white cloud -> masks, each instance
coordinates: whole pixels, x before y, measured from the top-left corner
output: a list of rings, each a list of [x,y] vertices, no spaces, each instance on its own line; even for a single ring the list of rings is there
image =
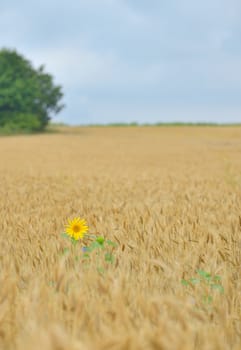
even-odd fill
[[[211,117],[229,110],[236,116],[241,105],[239,94],[241,89],[241,47],[240,43],[241,23],[241,0],[217,0],[197,2],[189,0],[171,0],[166,2],[158,0],[92,0],[46,1],[36,2],[28,0],[2,0],[0,6],[0,46],[15,47],[36,65],[46,64],[46,70],[56,76],[56,82],[64,86],[68,108],[61,114],[67,119],[68,115],[87,115],[89,119],[114,115],[133,119],[143,118],[150,111],[154,119],[163,115],[184,116],[189,111],[197,116],[201,110]],[[118,108],[118,112],[114,113],[114,108]]]
[[[128,62],[122,61],[118,56],[111,52],[102,53],[79,48],[66,47],[64,52],[61,48],[46,49],[45,51],[39,50],[32,50],[28,52],[28,55],[34,63],[35,66],[38,66],[44,62],[47,62],[46,69],[54,74],[62,83],[68,87],[98,87],[111,88],[111,86],[117,87],[136,88],[141,84],[147,84],[149,85],[157,83],[161,78],[165,76],[166,65],[162,64],[152,64],[140,66],[138,65],[128,64]]]

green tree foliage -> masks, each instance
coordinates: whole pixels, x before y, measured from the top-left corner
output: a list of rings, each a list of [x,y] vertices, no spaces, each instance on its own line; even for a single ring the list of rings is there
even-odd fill
[[[58,113],[64,106],[60,103],[63,95],[61,86],[54,85],[52,76],[44,72],[44,65],[35,70],[30,62],[14,50],[2,49],[0,52],[0,129],[10,132],[27,131],[42,131],[47,125],[50,119],[50,115]]]

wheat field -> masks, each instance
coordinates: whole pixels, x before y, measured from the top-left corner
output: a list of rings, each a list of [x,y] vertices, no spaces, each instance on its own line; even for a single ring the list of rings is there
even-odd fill
[[[0,278],[0,349],[9,350],[177,350],[241,349],[241,127],[154,127],[86,128],[62,128],[59,133],[28,136],[0,137],[0,225],[1,229]],[[76,259],[76,254],[81,252],[81,244],[75,246],[61,236],[67,219],[77,216],[86,219],[92,234],[99,234],[117,243],[114,263],[107,266],[102,274],[98,269],[95,257],[90,257],[88,267],[82,259]],[[180,282],[197,276],[197,270],[203,270],[214,276],[219,275],[224,292],[210,288],[203,282],[185,285]],[[211,301],[205,301],[204,295],[211,295]]]

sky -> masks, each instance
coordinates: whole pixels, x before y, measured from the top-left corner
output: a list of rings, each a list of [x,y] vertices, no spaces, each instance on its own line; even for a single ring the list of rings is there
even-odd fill
[[[217,122],[222,123],[241,122],[241,0],[235,0],[86,0],[0,0],[0,47],[15,49],[31,61],[36,68],[44,63],[46,71],[54,76],[55,83],[63,86],[65,109],[52,120],[74,125],[81,124],[132,122],[147,123],[180,121],[185,122]]]

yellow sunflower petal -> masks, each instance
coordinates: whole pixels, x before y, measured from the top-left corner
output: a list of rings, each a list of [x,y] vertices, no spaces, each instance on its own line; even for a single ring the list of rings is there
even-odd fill
[[[65,225],[65,233],[76,240],[83,239],[88,230],[88,226],[85,219],[82,219],[78,217],[76,217],[71,220],[72,219],[68,219],[68,223],[69,224]]]

